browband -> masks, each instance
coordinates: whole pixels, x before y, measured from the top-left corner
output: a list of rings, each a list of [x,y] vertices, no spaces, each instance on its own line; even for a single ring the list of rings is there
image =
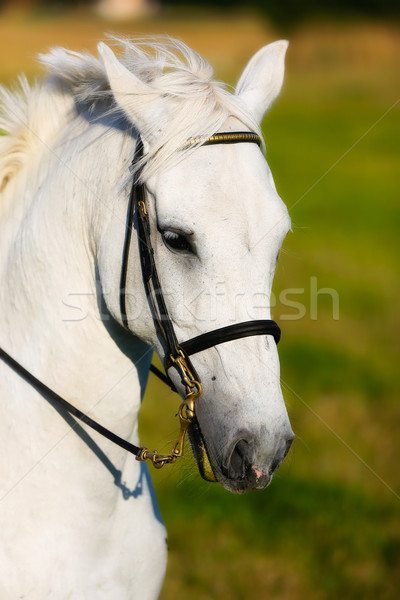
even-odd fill
[[[208,138],[199,137],[191,138],[184,144],[183,148],[189,147],[195,144],[200,144],[205,146],[219,144],[230,144],[247,142],[250,143],[256,143],[260,148],[262,144],[262,141],[259,135],[253,132],[222,132],[220,133],[216,133]]]

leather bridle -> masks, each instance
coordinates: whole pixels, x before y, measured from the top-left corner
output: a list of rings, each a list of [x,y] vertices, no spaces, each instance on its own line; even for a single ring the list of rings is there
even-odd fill
[[[145,447],[138,447],[114,434],[80,411],[36,378],[0,347],[0,358],[48,399],[54,402],[107,438],[135,455],[138,461],[150,460],[157,469],[168,463],[174,463],[178,457],[182,456],[185,436],[189,425],[196,420],[195,402],[202,393],[201,381],[192,363],[190,356],[220,344],[245,337],[257,335],[271,335],[278,344],[280,337],[280,328],[274,320],[256,320],[243,322],[216,329],[182,342],[178,341],[167,307],[156,268],[152,243],[145,184],[140,180],[140,171],[136,171],[133,181],[127,210],[126,233],[123,250],[120,284],[120,308],[123,325],[130,331],[126,303],[126,287],[132,232],[136,224],[143,283],[157,334],[164,346],[164,367],[167,375],[165,376],[152,366],[152,371],[176,390],[168,376],[168,370],[174,367],[178,372],[185,387],[185,398],[179,407],[180,430],[178,438],[170,454],[163,455],[156,452],[151,452]],[[215,134],[208,139],[194,138],[187,141],[185,147],[195,144],[208,145],[246,143],[255,143],[260,147],[262,139],[254,132],[228,132]],[[132,162],[133,166],[143,159],[143,143],[139,136]]]

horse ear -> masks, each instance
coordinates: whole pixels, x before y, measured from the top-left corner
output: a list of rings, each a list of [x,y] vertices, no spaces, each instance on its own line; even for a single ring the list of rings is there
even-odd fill
[[[279,94],[282,86],[284,75],[284,60],[288,44],[287,40],[281,40],[265,46],[258,51],[249,62],[243,72],[237,84],[235,94],[242,99],[247,108],[258,123],[260,123],[265,113]]]
[[[139,127],[139,130],[146,129],[146,124],[143,117],[147,111],[138,110],[138,105],[142,99],[141,105],[143,105],[143,98],[150,93],[149,86],[141,80],[124,66],[117,58],[111,49],[101,41],[98,45],[98,52],[104,66],[111,90],[118,105],[124,112],[130,121]]]

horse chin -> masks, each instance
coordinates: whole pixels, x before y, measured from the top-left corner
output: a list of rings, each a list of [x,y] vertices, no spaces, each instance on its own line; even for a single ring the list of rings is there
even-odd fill
[[[252,490],[258,490],[263,489],[269,485],[272,479],[272,475],[268,474],[263,474],[260,476],[258,476],[254,473],[250,473],[248,476],[242,479],[237,479],[221,478],[220,481],[224,488],[233,493],[238,494],[244,494]]]

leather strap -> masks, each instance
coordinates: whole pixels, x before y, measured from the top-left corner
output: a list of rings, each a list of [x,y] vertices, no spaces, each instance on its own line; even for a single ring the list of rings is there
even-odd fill
[[[154,259],[154,251],[151,243],[149,218],[146,206],[146,197],[144,184],[139,181],[140,172],[136,172],[132,185],[128,206],[126,222],[126,232],[123,252],[120,285],[120,306],[122,321],[129,330],[126,309],[126,287],[132,231],[134,227],[134,215],[136,219],[136,223],[143,283],[157,333],[161,336],[169,353],[178,354],[178,343],[168,313],[161,287]],[[132,166],[143,158],[143,143],[139,136],[136,146]]]
[[[141,448],[120,437],[104,427],[94,420],[82,412],[60,396],[33,375],[1,348],[0,349],[0,358],[20,376],[24,379],[41,394],[48,400],[60,406],[69,413],[114,443],[136,456],[140,454]]]
[[[223,343],[250,336],[259,335],[272,335],[277,345],[280,339],[281,330],[275,321],[271,320],[254,320],[231,325],[214,330],[197,336],[179,344],[188,356],[201,352],[217,345]]]
[[[127,274],[129,259],[129,250],[131,242],[133,226],[134,204],[134,195],[136,187],[134,180],[131,190],[129,199],[127,212],[125,236],[122,259],[119,295],[121,316],[123,324],[127,327],[128,319],[126,311],[126,290]],[[137,160],[143,156],[143,149],[142,140],[139,138],[136,145],[135,152],[135,156],[134,160]]]

